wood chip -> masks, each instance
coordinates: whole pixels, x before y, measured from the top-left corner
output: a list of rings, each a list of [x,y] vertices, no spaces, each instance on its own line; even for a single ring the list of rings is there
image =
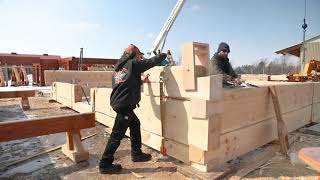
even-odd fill
[[[145,177],[141,175],[131,171],[131,172],[135,177],[139,178],[143,178]]]

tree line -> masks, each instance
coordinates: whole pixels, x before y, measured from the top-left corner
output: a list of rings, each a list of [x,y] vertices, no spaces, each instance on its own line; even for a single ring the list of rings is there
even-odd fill
[[[264,74],[273,75],[286,74],[299,73],[300,69],[300,62],[298,61],[293,61],[295,62],[290,61],[285,58],[280,59],[276,58],[272,60],[266,59],[268,58],[265,58],[261,59],[257,62],[252,64],[248,64],[239,66],[234,69],[237,74]]]

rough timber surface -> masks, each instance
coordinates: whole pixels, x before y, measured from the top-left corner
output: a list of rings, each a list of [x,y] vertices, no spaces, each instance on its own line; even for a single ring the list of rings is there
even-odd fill
[[[110,86],[111,84],[112,76],[113,72],[111,71],[79,71],[59,70],[46,70],[45,73],[45,77],[46,85],[48,86],[52,85],[53,82],[61,82],[77,84],[96,83],[98,88],[99,87],[99,83],[102,87],[106,87],[104,85],[108,82]]]
[[[276,124],[276,120],[270,95],[267,86],[262,86],[259,88],[249,88],[224,90],[222,100],[220,101],[213,101],[217,106],[208,106],[213,109],[203,107],[193,110],[192,99],[181,99],[167,98],[165,101],[165,117],[162,124],[160,120],[160,97],[154,94],[152,89],[148,89],[148,95],[145,88],[141,103],[141,107],[134,110],[141,121],[141,128],[143,132],[143,143],[158,150],[163,140],[168,153],[170,155],[185,162],[191,162],[192,165],[204,171],[208,171],[213,169],[227,161],[235,158],[276,139],[277,139]],[[318,90],[320,86],[314,83],[277,83],[276,87],[279,95],[279,99],[283,118],[290,132],[308,123],[312,120],[318,119],[318,111],[313,111],[318,104],[319,98]],[[110,106],[109,98],[111,92],[111,88],[94,88],[94,99],[91,99],[92,106],[97,115],[97,120],[111,128],[115,117],[115,113]],[[72,99],[75,100],[76,91],[66,91],[70,85],[61,83],[63,90],[62,95],[57,94],[60,99],[65,100],[63,97],[69,97],[73,92]],[[197,100],[199,106],[206,106],[211,100],[201,101]],[[164,126],[163,135],[160,126]],[[213,127],[217,128],[213,131],[209,129]],[[220,136],[214,133],[212,132],[220,132]],[[193,95],[183,92],[190,97]],[[210,145],[213,141],[215,145]],[[197,96],[193,96],[195,98],[200,98]],[[202,105],[201,102],[206,102]]]
[[[219,113],[203,119],[193,118],[195,115],[200,116],[199,113],[204,107],[196,109],[196,114],[193,113],[192,104],[191,100],[187,100],[168,98],[165,102],[165,118],[162,124],[160,122],[160,114],[159,110],[155,111],[159,105],[158,96],[149,88],[147,93],[145,87],[142,97],[142,107],[136,112],[141,121],[142,130],[151,134],[163,137],[165,146],[169,155],[188,163],[189,161],[194,166],[203,171],[209,171],[228,161],[277,139],[276,123],[276,119],[270,95],[268,91],[268,86],[263,86],[259,88],[250,88],[223,90],[223,97],[220,103],[223,106]],[[311,112],[316,106],[312,103],[318,99],[317,90],[318,85],[313,83],[279,83],[276,87],[279,95],[279,99],[283,118],[287,126],[289,132],[294,130],[309,123],[311,119],[315,119],[316,111]],[[98,121],[108,126],[112,127],[115,115],[113,111],[109,106],[109,95],[112,89],[104,88],[98,88],[96,95],[94,109],[98,112],[110,117],[108,120],[97,117]],[[220,137],[217,141],[212,139],[214,131],[210,131],[211,124],[218,126],[217,122],[221,122]],[[219,142],[218,146],[210,148],[209,144],[213,141]],[[150,141],[144,144],[156,147],[154,144],[160,144]],[[161,134],[161,125],[164,126],[164,134]],[[214,112],[219,108],[217,108],[207,110]],[[158,88],[154,88],[156,93]]]
[[[7,141],[32,137],[62,132],[72,131],[72,130],[88,128],[95,126],[95,118],[93,113],[87,113],[85,114],[68,115],[62,116],[57,116],[53,117],[23,120],[19,120],[7,122],[0,122],[0,141]]]

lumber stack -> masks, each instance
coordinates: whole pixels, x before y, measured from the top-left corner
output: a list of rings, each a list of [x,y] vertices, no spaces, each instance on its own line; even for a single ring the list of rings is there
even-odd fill
[[[245,81],[246,82],[261,81],[268,81],[270,79],[270,75],[264,74],[241,74],[240,77],[241,75],[241,80]]]
[[[157,150],[164,144],[167,154],[189,164],[202,171],[210,171],[221,166],[227,161],[235,158],[277,139],[277,123],[271,98],[267,85],[259,88],[250,88],[222,89],[222,75],[210,75],[209,50],[208,44],[194,42],[182,46],[182,65],[170,67],[155,67],[147,71],[152,83],[144,84],[140,107],[134,110],[141,122],[142,138],[143,143]],[[320,112],[315,110],[320,108],[320,83],[275,83],[282,112],[282,116],[289,132],[294,130],[312,121],[320,121]],[[96,120],[110,127],[113,126],[115,114],[109,104],[110,95],[112,91],[110,88],[91,88],[91,109],[96,112]],[[163,74],[164,83],[163,92],[160,91],[159,76]],[[164,98],[163,106],[160,106],[160,96]]]
[[[264,81],[288,81],[287,75],[286,74],[276,75],[259,74],[241,74],[240,77],[241,75],[241,80],[245,81],[246,82]]]

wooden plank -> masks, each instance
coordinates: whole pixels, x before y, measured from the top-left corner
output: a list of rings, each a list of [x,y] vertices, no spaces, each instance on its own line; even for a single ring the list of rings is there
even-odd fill
[[[196,90],[196,86],[195,67],[195,61],[194,47],[193,43],[188,43],[183,45],[182,50],[181,57],[182,61],[182,65],[183,71],[182,69],[183,77],[183,88],[187,91],[189,91]]]
[[[228,168],[220,171],[208,172],[202,172],[194,168],[189,166],[189,165],[182,164],[177,166],[177,171],[182,174],[188,177],[193,179],[206,180],[224,179],[225,178],[234,172],[236,170],[233,168]]]
[[[288,81],[287,75],[285,74],[281,74],[283,75],[271,75],[270,77],[270,81]]]
[[[289,143],[288,138],[288,134],[285,122],[284,122],[282,117],[280,103],[278,97],[277,90],[275,86],[271,86],[273,87],[269,87],[270,92],[273,102],[275,112],[277,121],[277,125],[278,139],[280,143],[280,149],[282,154],[287,155],[288,155]]]
[[[223,109],[228,109],[228,113],[223,114],[222,128],[222,132],[225,133],[259,122],[275,117],[272,100],[268,92],[268,87],[262,87],[258,88],[250,88],[231,90],[224,90],[223,104],[224,103]],[[313,88],[312,83],[307,83],[299,84],[295,83],[295,84],[277,86],[278,92],[279,101],[281,102],[282,112],[284,114],[301,109],[312,104],[312,90]],[[290,123],[286,122],[289,126]]]
[[[36,91],[37,90],[22,90],[20,91],[0,91],[0,99],[5,98],[11,98],[26,97],[35,97]]]
[[[95,113],[84,113],[82,114],[68,115],[34,119],[28,120],[20,120],[5,122],[0,122],[0,142],[26,138],[56,133],[62,132],[93,127],[95,126]]]
[[[249,154],[242,158],[243,163],[241,161],[237,168],[238,169],[236,173],[229,179],[231,180],[240,179],[242,178],[251,172],[255,170],[264,164],[275,156],[277,151],[279,151],[279,146],[277,145],[268,145],[267,147],[261,148],[263,149],[259,152],[254,154],[248,153]]]
[[[269,77],[269,75],[263,74],[241,74],[240,76],[241,80],[245,81],[245,82],[260,81],[268,81]]]
[[[317,171],[320,172],[320,147],[311,147],[307,148],[302,148],[299,152],[298,154],[300,159]]]
[[[61,82],[79,84],[85,85],[83,84],[87,83],[100,82],[96,84],[100,85],[99,84],[99,83],[104,84],[109,84],[111,85],[113,71],[73,71],[49,70],[45,70],[44,73],[46,84],[47,86],[52,85],[53,82]]]

